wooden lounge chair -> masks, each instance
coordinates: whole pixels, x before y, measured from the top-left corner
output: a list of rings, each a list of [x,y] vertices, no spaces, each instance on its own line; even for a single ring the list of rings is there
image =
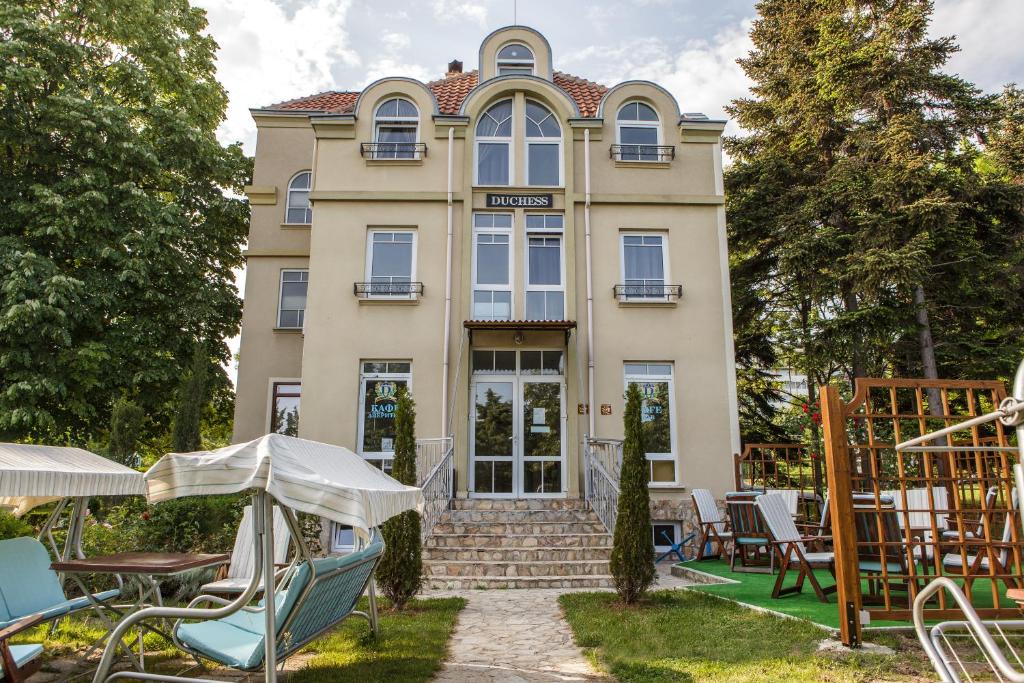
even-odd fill
[[[734,572],[774,573],[775,554],[770,549],[771,544],[768,533],[761,518],[756,511],[755,500],[761,493],[756,491],[728,492],[725,497],[726,508],[732,532],[733,542],[730,553],[730,569]],[[736,566],[737,556],[741,566]]]
[[[944,573],[961,575],[968,591],[974,579],[988,576],[1000,578],[1009,589],[1020,588],[1014,580],[1008,567],[1013,527],[1016,517],[1015,512],[1018,505],[1017,489],[1011,491],[1011,511],[1006,512],[1001,539],[997,542],[988,542],[984,537],[964,541],[966,548],[975,547],[976,553],[947,553],[942,559]],[[998,547],[998,553],[986,552],[987,547]]]
[[[34,614],[23,618],[0,630],[0,679],[7,683],[21,683],[38,670],[41,664],[40,657],[43,650],[40,644],[22,644],[12,645],[7,641],[14,636],[43,622],[45,618],[40,614]]]
[[[861,599],[866,604],[884,604],[887,593],[891,603],[893,590],[904,593],[909,607],[912,585],[919,587],[917,578],[912,578],[907,548],[911,548],[915,558],[921,559],[922,547],[906,537],[899,521],[903,513],[896,508],[893,498],[890,494],[883,494],[878,497],[879,508],[873,493],[853,493],[853,501],[855,531],[857,540],[858,570],[867,581],[868,591]]]
[[[0,541],[0,630],[17,624],[30,615],[38,615],[45,622],[78,612],[112,600],[120,595],[120,590],[116,588],[91,595],[67,599],[57,574],[50,568],[51,558],[45,547],[39,540],[28,536]]]
[[[725,543],[732,540],[732,534],[716,503],[710,489],[693,489],[691,495],[697,516],[700,533],[697,545],[696,560],[713,559],[719,559],[725,551]],[[705,554],[705,550],[712,543],[717,544],[717,552],[713,554]]]
[[[252,506],[246,506],[243,511],[243,516],[236,537],[229,564],[224,568],[224,573],[215,580],[202,586],[199,592],[207,594],[241,594],[250,583],[254,567]],[[275,505],[274,510],[274,560],[277,567],[285,567],[290,543],[290,533],[280,508]]]
[[[960,540],[962,527],[964,539],[971,539],[984,536],[984,521],[986,512],[993,510],[998,493],[998,486],[990,486],[986,492],[985,501],[981,509],[975,514],[961,514],[962,523],[958,523],[955,515],[948,518],[946,526],[953,527],[943,531],[941,537],[944,542],[955,542]]]
[[[808,580],[820,601],[828,602],[827,595],[836,592],[836,584],[822,588],[814,573],[813,569],[827,569],[835,576],[835,557],[832,551],[808,551],[808,545],[822,543],[825,539],[817,536],[809,537],[801,536],[789,511],[788,503],[785,497],[774,494],[763,494],[756,499],[756,507],[769,534],[772,550],[779,562],[779,573],[773,588],[772,597],[777,598],[802,592],[804,580]],[[800,567],[796,582],[793,586],[783,588],[784,581],[790,566],[795,563]]]

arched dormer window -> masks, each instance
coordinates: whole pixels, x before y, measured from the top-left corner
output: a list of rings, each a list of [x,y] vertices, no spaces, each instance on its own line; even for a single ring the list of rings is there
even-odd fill
[[[289,181],[286,202],[286,216],[285,223],[290,224],[311,224],[312,211],[309,199],[311,184],[311,171],[303,171],[298,173]]]
[[[535,58],[533,52],[523,44],[513,43],[505,46],[498,51],[496,62],[496,72],[497,76],[510,75],[535,75]]]
[[[513,107],[513,100],[504,100],[493,105],[481,115],[476,127],[476,185],[506,186],[510,184],[511,174],[512,123]]]
[[[386,100],[376,108],[374,123],[374,138],[375,146],[372,158],[379,159],[420,159],[418,140],[419,113],[417,107],[409,100],[397,97]]]
[[[633,101],[625,104],[619,109],[617,116],[617,141],[619,145],[619,154],[617,158],[622,161],[666,161],[662,157],[662,151],[659,147],[662,138],[660,121],[657,112],[650,106],[642,102]]]
[[[560,126],[554,114],[545,106],[537,102],[528,100],[525,107],[526,183],[531,186],[561,186],[562,139]]]

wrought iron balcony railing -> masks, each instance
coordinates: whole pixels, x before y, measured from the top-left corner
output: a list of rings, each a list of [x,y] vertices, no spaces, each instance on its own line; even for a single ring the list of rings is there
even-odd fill
[[[654,302],[675,301],[682,296],[682,285],[626,284],[620,284],[613,288],[614,296],[621,301],[649,301]]]
[[[675,147],[670,145],[614,144],[610,146],[610,157],[616,161],[645,163],[669,162],[675,158]]]
[[[374,160],[419,160],[427,155],[427,144],[420,142],[383,142],[381,143],[361,143],[361,154],[364,158]]]
[[[353,289],[356,296],[362,298],[414,298],[423,294],[424,286],[422,282],[356,282]]]

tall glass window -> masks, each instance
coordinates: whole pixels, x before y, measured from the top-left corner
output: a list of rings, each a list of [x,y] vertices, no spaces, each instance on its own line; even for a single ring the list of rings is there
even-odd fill
[[[417,107],[411,102],[402,98],[392,98],[382,103],[378,108],[375,115],[375,140],[377,144],[373,158],[384,159],[418,159],[417,149],[419,116]]]
[[[527,184],[533,186],[561,186],[561,131],[559,123],[552,112],[544,106],[534,101],[526,101],[526,120],[525,128],[526,146]]]
[[[309,196],[311,188],[311,171],[304,171],[295,175],[289,182],[286,200],[286,214],[285,223],[290,224],[311,224],[312,211]]]
[[[617,132],[618,142],[621,146],[619,158],[624,161],[657,161],[661,160],[657,147],[660,143],[661,134],[660,123],[658,116],[654,109],[648,105],[641,102],[629,102],[621,107],[617,116]]]
[[[642,395],[641,423],[645,438],[649,467],[650,483],[676,483],[675,458],[676,428],[674,418],[674,390],[673,367],[672,363],[648,362],[629,362],[624,364],[626,388],[633,384],[638,386]]]
[[[361,368],[360,387],[360,409],[358,442],[360,454],[372,464],[389,472],[394,454],[395,426],[395,412],[399,388],[411,388],[411,363],[407,361],[363,361]]]
[[[510,320],[512,313],[511,275],[512,271],[512,214],[475,213],[474,217],[473,250],[473,283],[472,318],[476,320]]]
[[[304,325],[304,314],[306,305],[308,286],[308,270],[302,269],[281,270],[281,281],[280,285],[278,319],[277,326],[281,328],[297,328],[301,329]]]
[[[369,233],[367,259],[367,274],[370,284],[369,295],[373,297],[392,297],[407,298],[412,296],[411,284],[415,276],[415,231],[396,231],[374,230]]]
[[[625,299],[666,299],[667,295],[666,285],[668,268],[667,260],[666,239],[663,234],[643,234],[625,233],[621,235],[622,245],[622,268],[624,288],[623,293]]]
[[[283,382],[275,382],[273,386],[271,412],[271,432],[298,437],[299,413],[301,394],[301,383]]]
[[[476,153],[477,185],[505,186],[510,184],[512,161],[511,155],[512,139],[512,120],[513,105],[512,100],[505,100],[494,105],[482,114],[476,128]]]
[[[543,214],[526,214],[527,250],[525,316],[527,320],[565,320],[564,291],[564,267],[563,232],[564,220],[563,215]]]

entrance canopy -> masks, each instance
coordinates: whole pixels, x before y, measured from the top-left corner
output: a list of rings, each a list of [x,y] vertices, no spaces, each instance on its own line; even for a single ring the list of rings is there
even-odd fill
[[[150,502],[158,502],[185,496],[228,494],[255,488],[265,490],[283,505],[368,532],[386,520],[407,510],[423,508],[422,489],[403,485],[346,448],[277,434],[269,434],[255,440],[210,451],[183,454],[173,453],[165,455],[145,474]]]
[[[21,516],[36,506],[59,499],[99,496],[144,495],[146,491],[143,476],[140,472],[80,448],[0,443],[0,506],[12,508],[15,515]]]

